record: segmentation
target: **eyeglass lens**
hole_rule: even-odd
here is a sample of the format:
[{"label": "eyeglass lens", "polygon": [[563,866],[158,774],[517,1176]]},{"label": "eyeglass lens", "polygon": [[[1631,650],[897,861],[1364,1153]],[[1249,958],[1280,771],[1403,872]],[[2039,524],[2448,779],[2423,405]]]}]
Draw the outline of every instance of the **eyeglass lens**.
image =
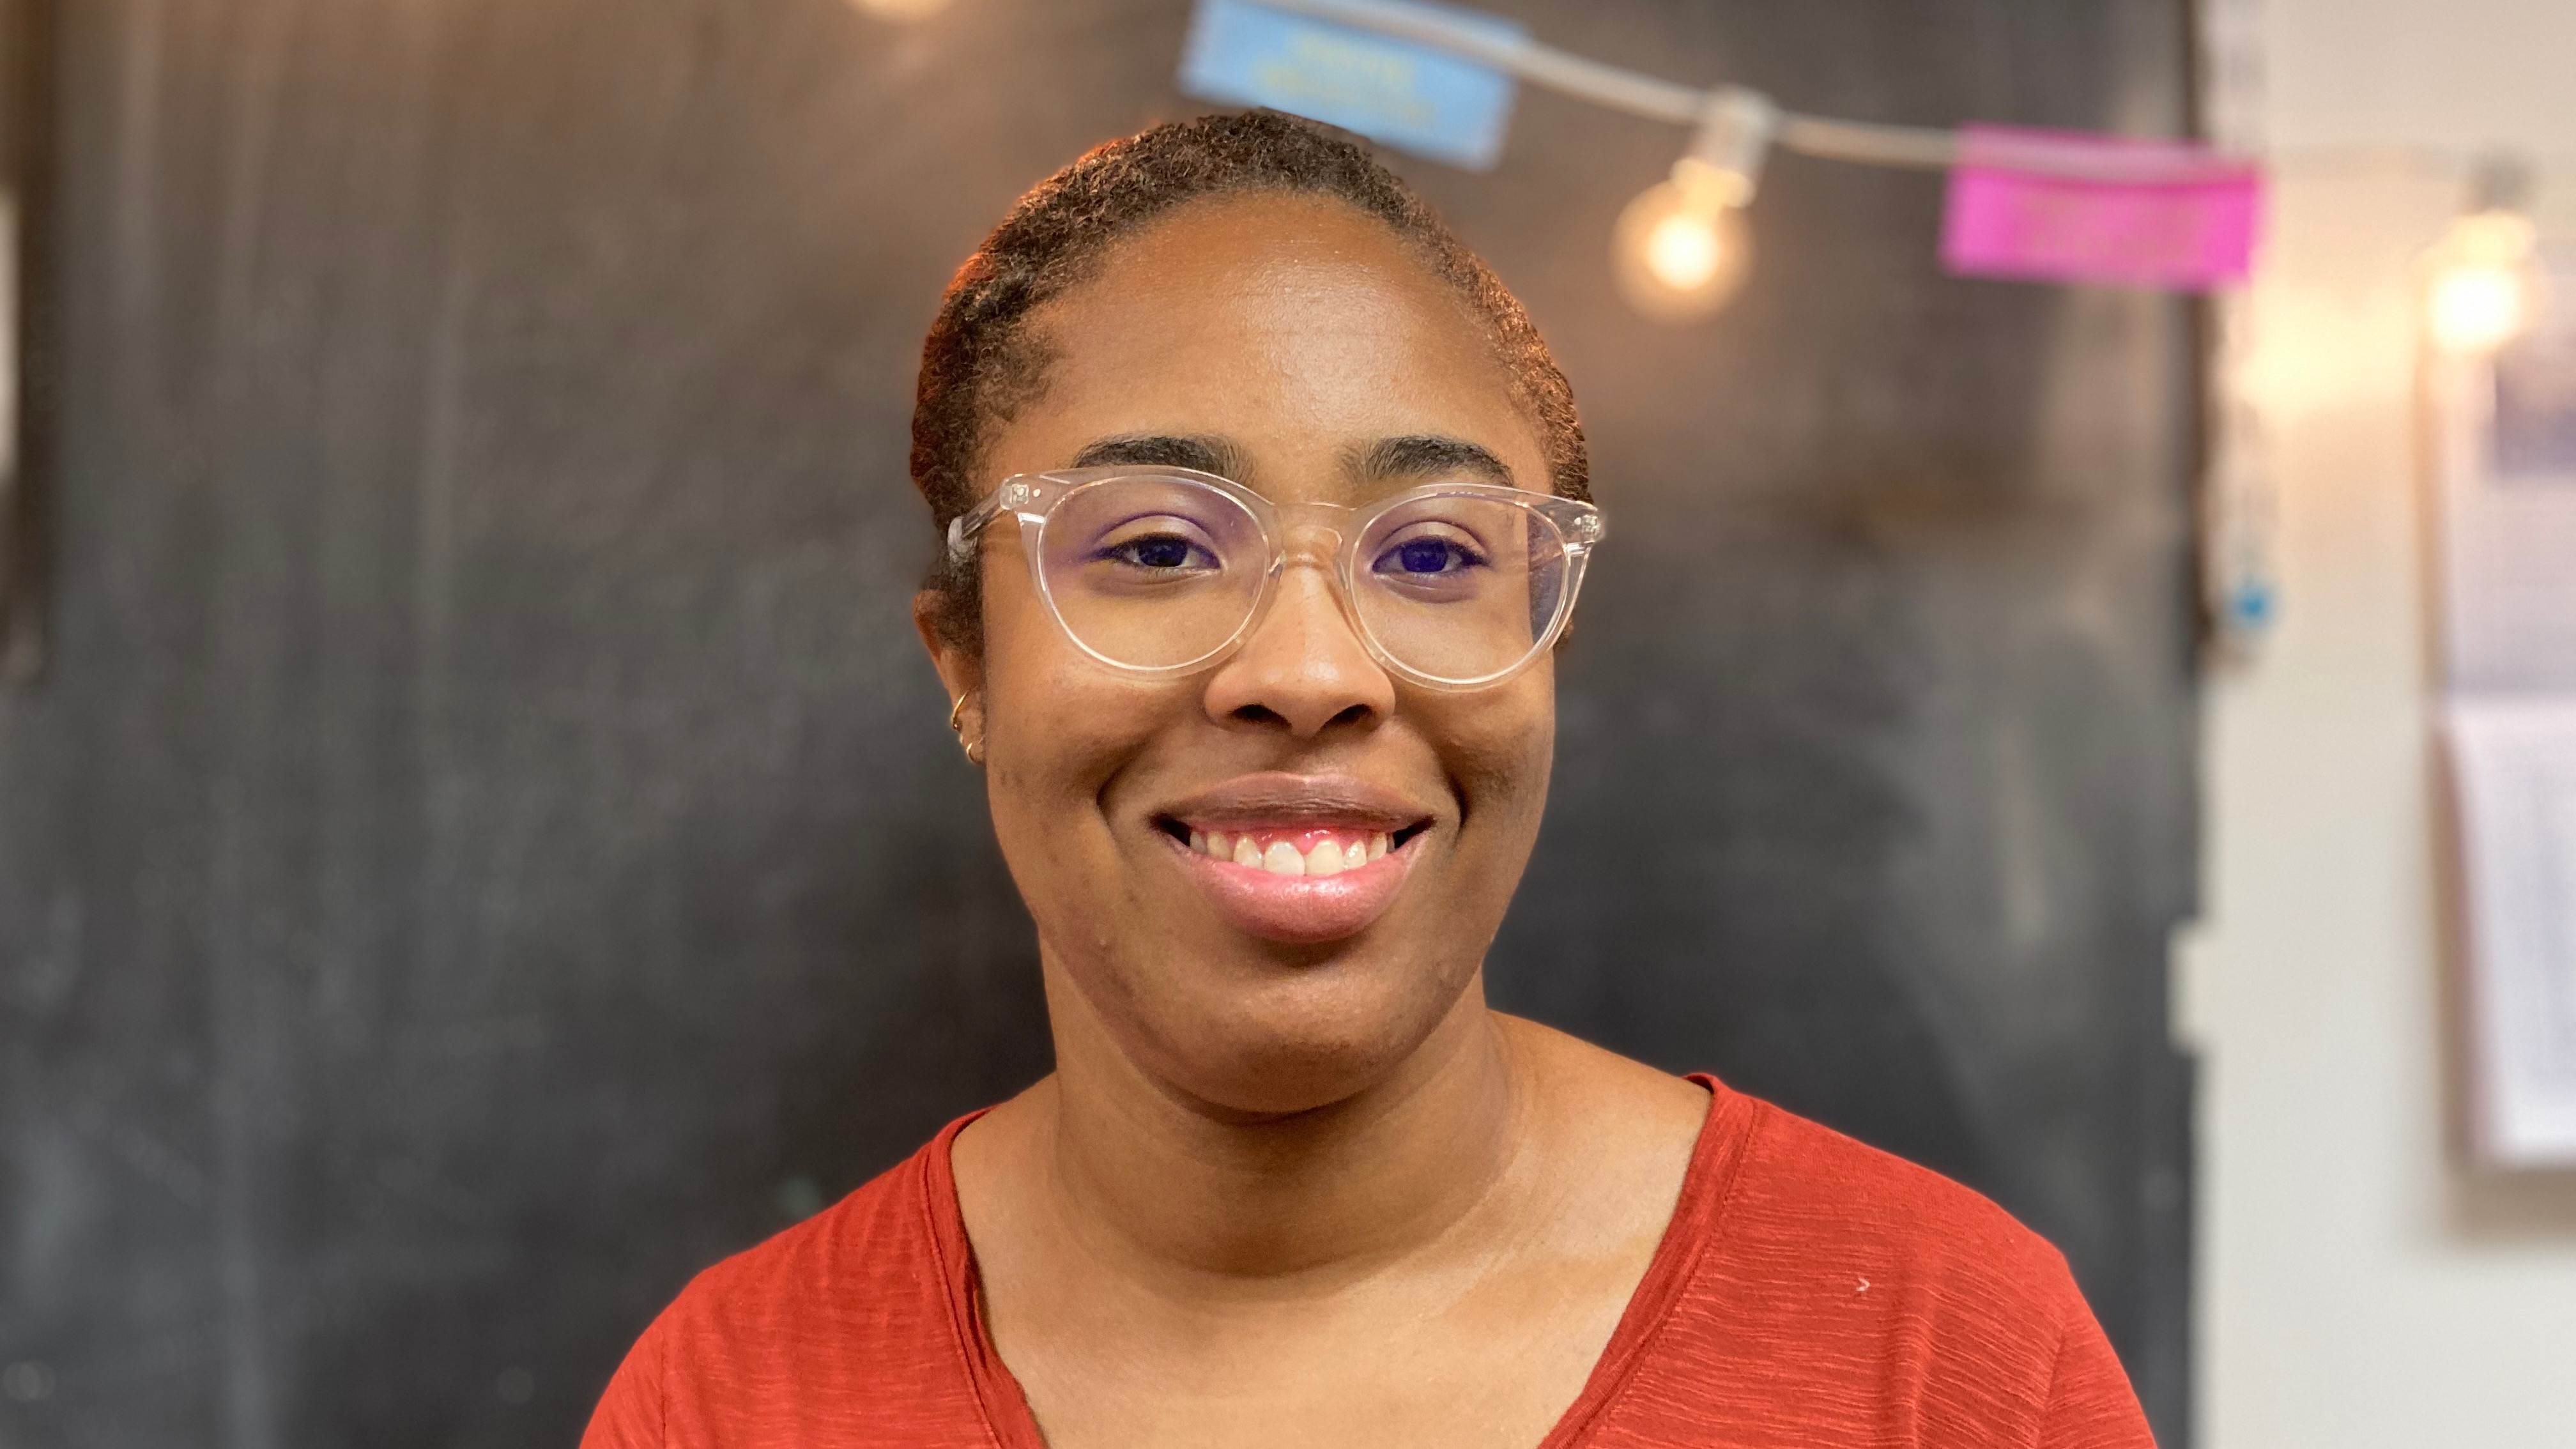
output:
[{"label": "eyeglass lens", "polygon": [[1171,668],[1204,659],[1231,639],[1259,600],[1267,565],[1267,549],[1258,520],[1238,500],[1219,490],[1178,479],[1108,479],[1083,485],[1063,499],[1047,518],[1041,555],[1049,594],[1066,628],[1089,649],[1109,660],[1139,668]]},{"label": "eyeglass lens", "polygon": [[[1207,659],[1235,636],[1259,602],[1271,556],[1259,522],[1244,504],[1221,490],[1186,480],[1139,477],[1092,481],[1066,496],[1047,517],[1040,556],[1048,591],[1063,624],[1085,647],[1111,661],[1139,668],[1174,668]],[[1374,519],[1357,545],[1351,602],[1360,626],[1390,660],[1428,679],[1469,683],[1520,664],[1556,620],[1569,573],[1562,537],[1546,514],[1490,495],[1463,493],[1416,498]]]}]

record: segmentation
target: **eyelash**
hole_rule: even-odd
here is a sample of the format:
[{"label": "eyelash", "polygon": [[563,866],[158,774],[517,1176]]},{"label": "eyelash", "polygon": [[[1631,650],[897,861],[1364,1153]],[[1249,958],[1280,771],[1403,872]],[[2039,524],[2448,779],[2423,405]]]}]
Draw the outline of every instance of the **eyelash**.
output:
[{"label": "eyelash", "polygon": [[[1484,555],[1461,540],[1435,536],[1421,536],[1391,542],[1382,549],[1371,567],[1376,572],[1399,572],[1412,575],[1453,573],[1486,565],[1489,561]],[[1454,562],[1456,566],[1429,570],[1402,569],[1390,570],[1383,567],[1387,560],[1400,557],[1408,550],[1420,546],[1435,546],[1446,550],[1445,563]]]}]

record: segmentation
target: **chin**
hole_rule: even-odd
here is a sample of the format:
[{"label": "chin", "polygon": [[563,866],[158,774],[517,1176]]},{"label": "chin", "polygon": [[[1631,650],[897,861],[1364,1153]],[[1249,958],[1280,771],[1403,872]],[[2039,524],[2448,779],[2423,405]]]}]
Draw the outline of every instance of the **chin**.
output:
[{"label": "chin", "polygon": [[1209,1107],[1248,1116],[1278,1116],[1314,1111],[1357,1096],[1394,1076],[1453,1011],[1474,973],[1415,975],[1408,980],[1369,970],[1360,960],[1305,966],[1296,975],[1230,991],[1199,991],[1163,1012],[1146,1005],[1118,1032],[1151,1059],[1143,1064],[1168,1084]]}]

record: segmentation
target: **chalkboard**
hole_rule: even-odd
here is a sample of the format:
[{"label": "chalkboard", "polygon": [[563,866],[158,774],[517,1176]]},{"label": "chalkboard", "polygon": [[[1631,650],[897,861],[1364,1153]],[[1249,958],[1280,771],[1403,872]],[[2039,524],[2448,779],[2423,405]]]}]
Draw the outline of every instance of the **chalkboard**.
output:
[{"label": "chalkboard", "polygon": [[[932,541],[903,473],[913,363],[941,283],[1015,193],[1095,140],[1197,109],[1173,93],[1184,0],[965,0],[907,26],[838,0],[86,0],[57,7],[42,351],[52,585],[46,677],[0,696],[0,1445],[322,1449],[566,1445],[630,1338],[694,1270],[811,1211],[1048,1064],[1030,934],[904,611]],[[1754,215],[1761,270],[1733,310],[1701,330],[1661,330],[1615,301],[1605,250],[1616,210],[1672,161],[1673,131],[1525,95],[1500,169],[1483,177],[1400,163],[1526,298],[1577,385],[1613,527],[1563,664],[1558,789],[1537,859],[1491,965],[1499,1001],[1672,1068],[1698,1067],[1979,1185],[2065,1247],[2173,1445],[2182,1432],[2188,1076],[2162,1031],[2165,937],[2191,904],[2190,314],[2170,298],[1944,279],[1933,262],[1938,179],[1780,157]],[[1493,0],[1541,37],[1686,81],[1749,80],[1793,106],[1870,119],[2176,130],[2186,94],[2181,0]]]}]

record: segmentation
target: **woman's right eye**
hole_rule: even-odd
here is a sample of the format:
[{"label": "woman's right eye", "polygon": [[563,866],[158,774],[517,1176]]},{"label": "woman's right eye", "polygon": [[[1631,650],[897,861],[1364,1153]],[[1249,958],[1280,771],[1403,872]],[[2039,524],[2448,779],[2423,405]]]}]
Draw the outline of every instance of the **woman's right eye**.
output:
[{"label": "woman's right eye", "polygon": [[1150,571],[1169,572],[1190,569],[1213,569],[1219,562],[1203,545],[1178,534],[1159,533],[1135,536],[1109,544],[1101,552],[1101,556],[1111,561]]}]

